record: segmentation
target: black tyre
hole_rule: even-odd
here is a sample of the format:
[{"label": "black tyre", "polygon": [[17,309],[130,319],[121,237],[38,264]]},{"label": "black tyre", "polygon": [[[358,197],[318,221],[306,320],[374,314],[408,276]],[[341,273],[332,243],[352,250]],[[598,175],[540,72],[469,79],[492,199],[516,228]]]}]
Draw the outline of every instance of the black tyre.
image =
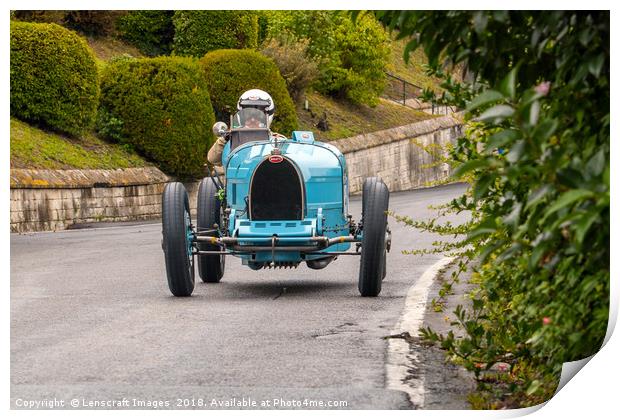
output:
[{"label": "black tyre", "polygon": [[193,291],[195,282],[191,238],[191,221],[188,195],[184,185],[178,182],[172,182],[167,184],[164,190],[162,200],[162,228],[163,238],[162,245],[164,253],[168,284],[171,292],[174,296],[190,296]]},{"label": "black tyre", "polygon": [[371,297],[378,296],[381,290],[381,284],[384,276],[386,264],[386,245],[387,213],[389,202],[389,191],[387,187],[379,177],[366,178],[363,186],[362,211],[363,234],[358,288],[361,295]]},{"label": "black tyre", "polygon": [[[391,231],[388,224],[387,224],[386,229],[386,233],[388,236],[386,243],[386,248],[384,252],[384,261],[386,261],[387,255],[387,254],[390,250],[391,246]],[[383,279],[385,279],[387,272],[387,262],[385,262],[383,266],[382,280]]]},{"label": "black tyre", "polygon": [[387,251],[384,251],[383,258],[384,262],[383,264],[382,277],[381,275],[382,280],[385,279],[387,272],[387,266],[386,262],[387,256]]},{"label": "black tyre", "polygon": [[[199,185],[197,201],[197,228],[199,232],[207,230],[214,229],[214,224],[221,225],[220,208],[220,201],[216,196],[218,189],[211,178],[204,178]],[[225,266],[225,255],[198,255],[198,267],[200,278],[207,283],[218,283],[224,274]],[[220,250],[219,246],[203,243],[198,243],[198,249],[204,251],[216,251]],[[200,233],[204,236],[218,236],[217,232],[209,233]]]}]

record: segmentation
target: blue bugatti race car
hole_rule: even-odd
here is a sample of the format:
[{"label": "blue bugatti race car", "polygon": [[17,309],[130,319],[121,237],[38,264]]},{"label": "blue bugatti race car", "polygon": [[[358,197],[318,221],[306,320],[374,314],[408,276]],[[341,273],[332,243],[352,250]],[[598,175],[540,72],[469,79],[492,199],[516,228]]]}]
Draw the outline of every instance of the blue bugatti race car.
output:
[{"label": "blue bugatti race car", "polygon": [[389,190],[379,177],[367,178],[363,184],[361,221],[355,222],[349,211],[349,190],[347,166],[344,155],[334,146],[315,140],[312,132],[294,131],[290,139],[271,132],[268,128],[243,125],[243,109],[232,118],[231,129],[220,121],[213,126],[215,134],[228,140],[222,154],[225,182],[214,172],[200,182],[197,198],[197,219],[195,224],[191,221],[188,194],[181,182],[169,182],[163,191],[162,210],[163,247],[169,289],[174,296],[191,296],[195,282],[194,268],[196,262],[202,282],[218,283],[225,273],[225,258],[229,255],[241,258],[242,264],[254,270],[269,268],[297,268],[303,261],[310,269],[323,269],[340,255],[360,255],[360,263],[358,288],[361,296],[378,296],[386,271],[386,256],[390,249],[391,237],[387,221]]}]

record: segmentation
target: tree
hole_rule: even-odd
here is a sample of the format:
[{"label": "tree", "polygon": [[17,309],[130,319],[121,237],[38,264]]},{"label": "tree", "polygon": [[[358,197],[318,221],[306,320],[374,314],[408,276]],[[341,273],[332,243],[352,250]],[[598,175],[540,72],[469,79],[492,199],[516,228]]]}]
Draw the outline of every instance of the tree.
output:
[{"label": "tree", "polygon": [[286,35],[296,40],[307,40],[308,44],[307,50],[308,56],[318,64],[320,74],[314,86],[320,92],[341,98],[345,98],[357,104],[376,105],[385,85],[385,70],[390,54],[389,39],[385,31],[372,15],[367,14],[359,18],[356,26],[343,11],[274,11],[267,14],[269,38],[278,38]]}]

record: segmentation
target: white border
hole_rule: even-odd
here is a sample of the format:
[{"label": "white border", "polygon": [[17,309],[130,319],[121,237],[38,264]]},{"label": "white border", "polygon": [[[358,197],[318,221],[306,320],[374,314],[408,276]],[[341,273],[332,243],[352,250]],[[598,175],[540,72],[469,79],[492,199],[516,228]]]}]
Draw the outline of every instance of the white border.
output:
[{"label": "white border", "polygon": [[[356,2],[335,0],[316,0],[311,3],[283,0],[262,2],[239,0],[226,4],[219,2],[201,2],[182,0],[173,3],[161,0],[143,1],[127,1],[111,0],[106,2],[80,1],[19,1],[9,0],[5,12],[5,20],[10,9],[167,9],[171,8],[182,9],[202,8],[207,9],[229,8],[280,9],[425,9],[439,5],[448,9],[496,9],[500,6],[506,9],[616,9],[611,2],[592,0],[587,2],[571,0],[549,2],[528,0],[503,2],[491,1],[470,1],[466,3],[448,0],[441,3],[392,1],[384,2],[361,0]],[[538,419],[563,418],[608,418],[610,413],[616,411],[617,387],[620,346],[616,334],[611,336],[604,348],[587,364],[583,370],[540,410],[532,414],[527,418]],[[2,366],[5,373],[1,387],[4,397],[5,412],[9,408],[10,358],[9,329],[10,280],[9,227],[7,222],[1,226],[4,233],[3,249],[6,263],[2,265],[4,276],[3,312],[5,316],[2,326],[3,351]],[[115,416],[123,418],[161,418],[168,415],[213,418],[248,415],[254,418],[290,418],[291,412],[166,412],[162,411],[150,412],[114,412]],[[8,110],[9,82],[8,59],[3,68],[4,117],[2,121],[4,137],[1,161],[5,176],[1,191],[5,200],[0,213],[5,221],[9,220],[8,207],[9,187],[8,182],[9,154],[9,114]],[[390,411],[387,415],[397,418],[452,418],[471,419],[508,417],[523,414],[514,411],[498,412],[479,412],[421,411],[413,413],[406,411]],[[306,418],[317,416],[330,417],[373,418],[381,414],[372,412],[307,411],[294,413],[295,417]],[[85,412],[57,412],[51,411],[37,412],[9,411],[9,417],[24,418],[43,416],[47,418],[84,418]],[[614,325],[617,318],[619,272],[617,263],[612,264],[611,272],[612,284],[612,310],[610,317]],[[619,261],[617,241],[620,236],[617,220],[611,220],[611,261]],[[617,67],[617,52],[614,27],[618,22],[616,10],[611,11],[612,42],[612,70]],[[613,145],[612,150],[612,179],[616,180],[618,162],[618,145]],[[8,57],[8,25],[2,27],[3,40],[3,57]],[[612,214],[618,214],[616,202],[618,188],[612,187]],[[109,416],[111,412],[89,412],[88,417],[103,418]],[[619,139],[617,127],[612,121],[612,138]],[[616,110],[616,100],[612,99],[611,110]]]}]

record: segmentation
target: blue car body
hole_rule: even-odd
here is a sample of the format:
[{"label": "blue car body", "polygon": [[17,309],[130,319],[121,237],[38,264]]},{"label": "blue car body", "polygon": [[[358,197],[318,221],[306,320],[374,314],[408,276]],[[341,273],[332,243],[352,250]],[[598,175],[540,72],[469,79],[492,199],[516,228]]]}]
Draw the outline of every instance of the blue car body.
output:
[{"label": "blue car body", "polygon": [[213,128],[214,133],[226,141],[221,157],[226,177],[225,184],[212,172],[198,184],[196,226],[192,223],[188,194],[184,185],[177,181],[167,183],[162,195],[162,241],[169,289],[174,296],[190,296],[195,288],[195,264],[203,283],[219,283],[224,274],[226,255],[242,258],[242,263],[252,269],[297,267],[303,261],[310,269],[323,269],[342,254],[360,256],[358,287],[361,296],[372,297],[380,295],[382,279],[386,276],[387,256],[391,246],[391,236],[387,222],[389,203],[389,190],[380,177],[365,178],[362,189],[362,218],[357,224],[349,213],[349,190],[347,166],[343,155],[335,146],[314,140],[312,132],[295,131],[290,139],[270,132],[268,115],[250,108],[242,110],[231,119],[232,129],[218,121]]},{"label": "blue car body", "polygon": [[[244,264],[290,263],[295,266],[298,262],[325,258],[325,253],[344,252],[350,248],[350,242],[343,241],[322,249],[317,253],[296,250],[315,244],[311,238],[322,237],[334,238],[347,237],[355,232],[349,213],[349,192],[347,166],[343,154],[334,146],[314,140],[313,133],[305,131],[294,131],[291,139],[271,138],[267,140],[246,142],[231,150],[231,141],[226,144],[222,156],[226,179],[226,202],[229,212],[227,226],[222,227],[222,234],[236,239],[237,255],[242,258]],[[266,247],[274,244],[274,237],[277,238],[278,251],[266,250],[244,253],[243,247]],[[273,202],[280,203],[279,207],[269,208]],[[262,204],[265,209],[261,216],[258,208]],[[271,216],[285,215],[281,220]],[[356,239],[360,241],[361,233]],[[293,186],[282,185],[289,183]]]}]

